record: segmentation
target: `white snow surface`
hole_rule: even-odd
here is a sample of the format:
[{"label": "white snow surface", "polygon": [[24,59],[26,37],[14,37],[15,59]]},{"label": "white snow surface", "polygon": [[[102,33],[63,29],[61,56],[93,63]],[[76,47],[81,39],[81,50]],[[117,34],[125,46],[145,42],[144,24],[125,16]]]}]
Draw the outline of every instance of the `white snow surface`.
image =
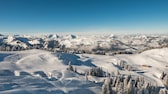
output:
[{"label": "white snow surface", "polygon": [[[81,54],[70,54],[64,53],[52,52],[41,50],[29,50],[25,51],[5,52],[0,52],[0,94],[100,94],[101,90],[101,83],[104,81],[105,77],[98,77],[88,76],[88,80],[86,81],[85,75],[83,75],[67,70],[69,61],[72,65],[72,66],[76,68],[79,73],[83,73],[87,72],[90,68],[95,67],[100,67],[106,72],[112,73],[118,70],[121,74],[132,75],[136,75],[140,76],[145,77],[147,81],[151,82],[159,86],[163,86],[163,85],[159,77],[163,71],[168,73],[168,67],[166,67],[168,64],[168,48],[163,48],[161,49],[155,49],[146,51],[140,54],[126,55],[107,56],[105,55]],[[122,61],[127,61],[125,62],[137,70],[135,71],[119,70],[116,66],[118,62]],[[147,65],[151,67],[145,67],[142,65]]]}]

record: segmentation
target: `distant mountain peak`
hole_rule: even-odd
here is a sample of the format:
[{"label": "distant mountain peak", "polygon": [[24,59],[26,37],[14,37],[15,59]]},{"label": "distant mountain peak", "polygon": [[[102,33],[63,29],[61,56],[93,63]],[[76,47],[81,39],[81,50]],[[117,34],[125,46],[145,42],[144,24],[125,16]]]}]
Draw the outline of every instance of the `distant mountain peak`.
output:
[{"label": "distant mountain peak", "polygon": [[5,36],[2,34],[0,34],[0,36]]},{"label": "distant mountain peak", "polygon": [[74,39],[78,37],[75,35],[74,35],[71,34],[66,36],[67,38]]},{"label": "distant mountain peak", "polygon": [[51,34],[47,36],[49,37],[47,38],[55,39],[60,37],[56,34]]}]

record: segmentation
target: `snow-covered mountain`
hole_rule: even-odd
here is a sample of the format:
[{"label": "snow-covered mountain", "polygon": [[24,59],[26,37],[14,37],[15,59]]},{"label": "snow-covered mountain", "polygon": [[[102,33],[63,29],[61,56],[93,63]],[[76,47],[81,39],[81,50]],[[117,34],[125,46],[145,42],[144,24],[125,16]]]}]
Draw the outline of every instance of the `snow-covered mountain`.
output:
[{"label": "snow-covered mountain", "polygon": [[61,36],[54,34],[39,36],[17,35],[0,35],[0,94],[67,94],[132,94],[167,94],[168,92],[166,88],[168,88],[168,62],[167,55],[168,49],[168,35],[117,35],[89,36],[85,36],[69,35]]},{"label": "snow-covered mountain", "polygon": [[52,34],[48,35],[48,38],[51,39],[58,39],[59,37],[59,35],[55,34]]},{"label": "snow-covered mountain", "polygon": [[56,34],[49,34],[51,35],[41,36],[36,37],[34,36],[29,36],[21,35],[23,36],[17,35],[11,36],[6,35],[2,35],[0,38],[0,50],[12,50],[16,51],[17,50],[36,49],[43,49],[55,51],[55,50],[60,51],[72,52],[79,53],[87,53],[106,54],[110,55],[124,53],[124,54],[128,54],[140,52],[146,50],[146,49],[166,47],[168,46],[168,36],[166,35],[116,35],[110,34],[112,35],[96,36],[84,36],[70,35],[60,36]]}]

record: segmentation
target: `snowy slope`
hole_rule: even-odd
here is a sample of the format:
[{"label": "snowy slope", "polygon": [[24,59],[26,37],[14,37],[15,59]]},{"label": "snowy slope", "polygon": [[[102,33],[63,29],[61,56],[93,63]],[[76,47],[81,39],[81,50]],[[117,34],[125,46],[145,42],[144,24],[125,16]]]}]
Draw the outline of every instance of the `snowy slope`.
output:
[{"label": "snowy slope", "polygon": [[[158,84],[158,86],[164,87],[163,85],[159,77],[160,77],[162,72],[168,72],[167,66],[168,64],[168,48],[164,48],[162,49],[155,49],[144,52],[140,54],[126,55],[106,56],[104,55],[82,54],[77,54],[57,53],[40,50],[29,50],[25,51],[7,52],[0,52],[0,94],[38,94],[80,94],[100,94],[103,81],[104,81],[105,77],[100,77],[88,76],[88,80],[86,80],[85,73],[86,72],[93,67],[101,67],[105,72],[114,73],[118,71],[122,74],[129,75],[140,76],[144,77],[147,81]],[[120,69],[120,68],[117,64],[123,61],[128,65],[137,70],[129,71],[124,69]],[[72,66],[77,69],[78,73],[73,72],[67,70],[69,62],[71,62]],[[150,66],[146,68],[144,65]]]},{"label": "snowy slope", "polygon": [[[168,48],[165,48],[161,49],[155,49],[147,51],[144,52],[140,54],[128,55],[117,55],[112,57],[110,56],[91,55],[88,54],[84,55],[84,56],[92,58],[92,62],[97,66],[101,67],[105,70],[103,71],[108,71],[109,73],[114,72],[115,72],[120,69],[114,65],[122,61],[126,61],[127,64],[133,67],[133,69],[136,69],[136,71],[130,71],[132,72],[125,70],[120,70],[121,73],[129,75],[130,74],[141,76],[145,76],[143,77],[148,78],[148,80],[153,82],[157,82],[156,84],[160,85],[158,86],[163,86],[163,85],[160,80],[161,73],[164,72],[168,72],[168,67],[167,69],[168,63]],[[146,67],[143,65],[146,65],[150,67]]]},{"label": "snowy slope", "polygon": [[[0,55],[0,80],[1,84],[0,85],[1,89],[0,90],[0,94],[6,94],[13,93],[17,94],[20,93],[33,94],[31,93],[40,94],[49,94],[55,94],[74,93],[72,92],[78,93],[79,91],[83,91],[83,93],[81,94],[92,94],[98,92],[100,92],[101,86],[97,85],[93,82],[85,81],[85,76],[82,76],[73,72],[69,71],[66,70],[68,61],[66,61],[72,58],[66,59],[67,54],[52,53],[50,52],[39,50],[28,50],[30,51],[14,52],[1,52]],[[75,64],[78,66],[83,66],[76,63],[80,61],[76,60],[75,59],[77,58],[75,58],[71,61],[77,62],[73,64]],[[58,56],[63,58],[59,60]],[[79,62],[82,63],[82,62],[83,61]],[[67,55],[70,56],[71,56],[71,55]],[[72,55],[73,58],[74,56]]]}]

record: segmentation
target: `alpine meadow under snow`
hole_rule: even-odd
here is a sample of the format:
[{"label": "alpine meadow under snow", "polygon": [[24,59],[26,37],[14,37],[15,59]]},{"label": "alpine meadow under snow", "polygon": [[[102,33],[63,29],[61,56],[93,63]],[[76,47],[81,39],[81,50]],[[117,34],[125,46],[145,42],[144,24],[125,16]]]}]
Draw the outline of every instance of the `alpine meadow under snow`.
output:
[{"label": "alpine meadow under snow", "polygon": [[168,94],[168,39],[168,35],[117,35],[95,36],[80,36],[72,35],[60,36],[55,34],[39,36],[17,35],[0,35],[0,94]]}]

